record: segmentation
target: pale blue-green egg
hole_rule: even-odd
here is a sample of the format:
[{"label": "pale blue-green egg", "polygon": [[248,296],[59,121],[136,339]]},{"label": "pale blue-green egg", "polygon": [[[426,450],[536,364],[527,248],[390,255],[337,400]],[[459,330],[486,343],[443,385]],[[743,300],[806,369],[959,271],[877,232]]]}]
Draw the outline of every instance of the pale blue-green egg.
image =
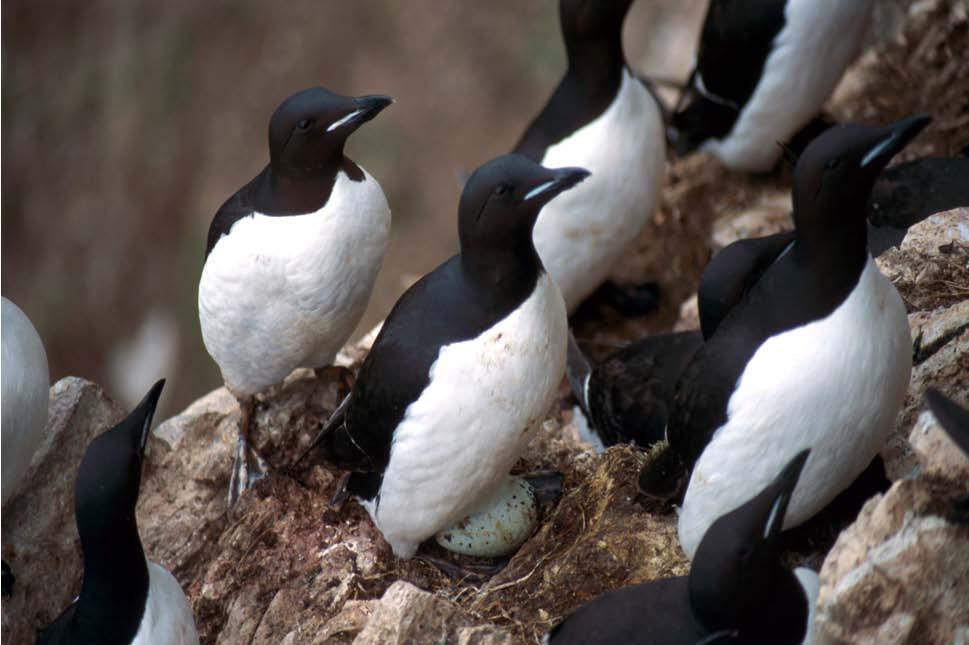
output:
[{"label": "pale blue-green egg", "polygon": [[538,521],[538,512],[534,491],[528,483],[518,477],[510,477],[499,489],[493,499],[455,525],[437,534],[435,541],[445,549],[461,554],[482,557],[499,557],[514,552],[533,533]]}]

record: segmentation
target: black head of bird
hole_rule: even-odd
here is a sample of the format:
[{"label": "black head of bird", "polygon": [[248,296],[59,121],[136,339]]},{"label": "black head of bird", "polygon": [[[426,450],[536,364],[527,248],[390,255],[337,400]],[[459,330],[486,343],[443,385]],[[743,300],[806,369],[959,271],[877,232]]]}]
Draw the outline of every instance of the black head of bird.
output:
[{"label": "black head of bird", "polygon": [[709,630],[739,627],[751,610],[757,611],[771,594],[771,577],[779,566],[777,559],[779,550],[778,537],[782,530],[786,511],[801,472],[809,455],[809,450],[804,450],[793,458],[773,481],[754,498],[715,521],[705,533],[694,558],[689,580],[690,600],[696,614]]},{"label": "black head of bird", "polygon": [[542,207],[557,195],[579,183],[590,174],[587,170],[572,167],[553,169],[546,168],[519,154],[510,154],[495,158],[478,168],[469,178],[464,188],[459,205],[459,234],[463,264],[474,272],[484,272],[508,263],[503,258],[524,261],[538,261],[532,240],[532,231]]},{"label": "black head of bird", "polygon": [[84,551],[87,555],[113,543],[116,537],[126,535],[135,525],[135,509],[139,495],[143,456],[153,415],[165,381],[160,379],[138,405],[122,422],[98,436],[90,443],[82,459],[75,484],[75,507],[78,529]]},{"label": "black head of bird", "polygon": [[906,146],[931,120],[928,116],[920,115],[906,118],[888,125],[874,126],[847,124],[836,126],[826,131],[809,144],[797,162],[794,173],[793,188],[794,215],[800,236],[802,229],[815,229],[820,224],[824,230],[838,230],[841,218],[851,217],[859,227],[864,225],[866,214],[866,204],[876,179],[894,155]]},{"label": "black head of bird", "polygon": [[342,96],[320,87],[315,87],[298,92],[285,100],[272,115],[269,127],[269,140],[271,163],[274,173],[296,177],[312,174],[325,166],[342,160],[345,141],[359,126],[375,117],[379,112],[392,103],[391,97],[379,95],[355,97]]}]

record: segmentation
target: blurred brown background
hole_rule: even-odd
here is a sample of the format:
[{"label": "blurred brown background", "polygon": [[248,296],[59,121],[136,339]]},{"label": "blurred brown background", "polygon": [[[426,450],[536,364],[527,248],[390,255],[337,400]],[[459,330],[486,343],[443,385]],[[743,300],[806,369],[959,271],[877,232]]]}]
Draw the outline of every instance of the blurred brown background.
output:
[{"label": "blurred brown background", "polygon": [[[222,201],[259,171],[267,161],[266,130],[269,115],[280,101],[298,89],[320,84],[344,94],[386,93],[398,102],[353,136],[347,153],[380,180],[393,210],[394,226],[390,247],[359,336],[382,318],[408,283],[456,251],[455,213],[463,175],[482,162],[509,149],[552,90],[565,67],[555,1],[358,0],[354,2],[298,0],[279,3],[8,0],[2,6],[2,293],[26,311],[46,343],[53,381],[70,374],[96,380],[125,405],[132,405],[158,376],[168,376],[163,418],[222,382],[205,350],[198,330],[196,299],[208,224]],[[624,39],[630,64],[642,71],[679,79],[687,74],[705,3],[700,0],[637,0],[627,19]]]}]

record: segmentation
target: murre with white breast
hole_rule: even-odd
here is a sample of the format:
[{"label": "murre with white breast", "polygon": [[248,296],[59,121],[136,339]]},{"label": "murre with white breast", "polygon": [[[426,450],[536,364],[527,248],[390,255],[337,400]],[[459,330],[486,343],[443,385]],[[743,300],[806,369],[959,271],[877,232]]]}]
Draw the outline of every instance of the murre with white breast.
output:
[{"label": "murre with white breast", "polygon": [[779,464],[804,447],[813,450],[787,517],[786,527],[799,525],[822,509],[867,467],[887,439],[907,390],[912,362],[911,340],[905,306],[893,285],[882,275],[867,249],[866,202],[875,179],[891,158],[928,124],[929,118],[916,115],[887,126],[841,125],[827,131],[808,146],[794,170],[793,197],[795,226],[794,239],[741,295],[736,305],[724,307],[724,319],[709,323],[715,330],[689,363],[678,383],[666,436],[687,469],[695,462],[679,520],[679,534],[686,553],[692,556],[703,534],[723,509],[736,505],[768,481]]},{"label": "murre with white breast", "polygon": [[204,345],[220,368],[226,385],[240,402],[241,426],[229,494],[230,507],[242,491],[267,472],[266,464],[249,445],[248,436],[256,393],[283,380],[296,367],[318,368],[330,365],[362,316],[384,257],[392,219],[384,193],[375,179],[343,153],[348,136],[393,102],[388,96],[345,97],[318,87],[300,91],[284,101],[273,114],[269,126],[270,164],[225,202],[216,214],[209,229],[206,258],[199,285],[199,315]]},{"label": "murre with white breast", "polygon": [[543,267],[532,241],[532,229],[542,206],[589,175],[580,168],[547,169],[520,155],[505,155],[482,165],[468,180],[461,196],[458,215],[460,252],[413,285],[393,307],[360,370],[353,389],[318,437],[329,461],[352,472],[346,489],[361,501],[398,557],[411,558],[423,541],[491,503],[498,490],[516,490],[503,485],[532,428],[542,421],[554,399],[565,369],[567,322],[562,295]]},{"label": "murre with white breast", "polygon": [[670,137],[680,155],[698,148],[716,155],[727,168],[761,173],[770,170],[782,153],[776,142],[786,143],[817,114],[861,48],[874,1],[870,0],[710,0],[687,93],[672,117]]},{"label": "murre with white breast", "polygon": [[[550,99],[522,136],[514,150],[547,167],[580,166],[593,173],[586,182],[545,207],[535,225],[534,242],[543,263],[562,291],[569,313],[605,281],[656,209],[665,170],[665,144],[661,111],[649,89],[628,69],[622,47],[622,25],[632,0],[560,0],[559,11],[568,64],[566,72]],[[656,290],[629,288],[638,309],[646,309],[655,303]]]}]

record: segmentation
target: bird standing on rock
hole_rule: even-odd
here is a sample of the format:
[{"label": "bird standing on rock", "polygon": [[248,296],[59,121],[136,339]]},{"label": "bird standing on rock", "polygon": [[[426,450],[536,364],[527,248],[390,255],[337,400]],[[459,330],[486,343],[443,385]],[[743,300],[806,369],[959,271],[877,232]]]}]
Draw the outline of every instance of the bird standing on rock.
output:
[{"label": "bird standing on rock", "polygon": [[386,249],[391,223],[390,209],[379,183],[343,153],[347,137],[393,101],[387,96],[345,97],[318,87],[296,93],[278,106],[269,123],[270,164],[222,205],[211,224],[199,289],[199,316],[204,344],[220,368],[227,387],[240,402],[241,425],[229,493],[230,508],[241,493],[269,470],[260,456],[248,445],[255,393],[282,381],[295,367],[328,367],[363,315]]},{"label": "bird standing on rock", "polygon": [[786,143],[817,114],[860,49],[865,35],[874,0],[710,0],[700,39],[695,67],[690,78],[689,101],[671,117],[671,138],[677,153],[684,154],[698,148],[716,155],[724,165],[732,169],[753,172],[769,172],[782,153],[776,142]]},{"label": "bird standing on rock", "polygon": [[812,642],[812,624],[819,583],[817,573],[804,567],[791,571],[782,566],[779,557],[779,537],[787,509],[808,454],[805,450],[793,457],[775,478],[740,506],[718,518],[704,534],[688,576],[663,579],[606,592],[577,610],[551,631],[546,641],[555,645],[570,645],[608,643],[634,643],[664,645],[696,645],[700,643],[798,644]]},{"label": "bird standing on rock", "polygon": [[[547,103],[522,136],[514,150],[547,167],[578,166],[591,170],[590,179],[544,208],[535,226],[534,242],[543,263],[560,288],[570,313],[606,280],[656,209],[665,168],[665,144],[661,111],[649,90],[627,67],[622,45],[622,25],[632,0],[561,0],[559,5],[561,26],[568,60],[568,70]],[[655,304],[655,288],[630,292],[633,308],[646,309]]]},{"label": "bird standing on rock", "polygon": [[543,267],[532,241],[533,224],[545,204],[589,175],[580,168],[547,169],[520,155],[505,155],[483,165],[467,180],[458,208],[460,251],[408,289],[393,307],[360,370],[353,389],[318,437],[328,461],[352,471],[346,489],[360,500],[398,557],[411,558],[423,541],[483,508],[511,502],[493,498],[501,491],[521,490],[504,485],[533,427],[541,423],[554,400],[565,367],[567,320],[562,295]]},{"label": "bird standing on rock", "polygon": [[690,362],[679,381],[667,430],[668,443],[687,468],[695,462],[679,518],[679,536],[687,555],[692,556],[703,534],[724,508],[735,506],[770,479],[778,464],[805,447],[812,450],[785,524],[795,527],[821,510],[862,472],[884,445],[906,393],[912,364],[910,335],[905,306],[893,285],[880,273],[867,248],[866,203],[875,179],[891,158],[927,125],[929,118],[918,116],[886,126],[840,125],[826,132],[809,145],[795,167],[793,189],[795,237],[773,261],[750,264],[767,266],[753,283],[740,273],[734,278],[750,287],[730,290],[727,279],[719,287],[740,296],[738,303],[723,307],[724,319],[707,324],[715,329]]},{"label": "bird standing on rock", "polygon": [[75,513],[84,561],[84,574],[79,596],[38,638],[38,645],[76,645],[98,643],[141,645],[197,645],[199,641],[191,608],[185,594],[172,574],[159,565],[146,560],[138,532],[135,510],[138,501],[144,452],[154,412],[164,384],[163,380],[155,384],[138,406],[119,424],[95,438],[88,447],[81,461],[75,485]]}]

